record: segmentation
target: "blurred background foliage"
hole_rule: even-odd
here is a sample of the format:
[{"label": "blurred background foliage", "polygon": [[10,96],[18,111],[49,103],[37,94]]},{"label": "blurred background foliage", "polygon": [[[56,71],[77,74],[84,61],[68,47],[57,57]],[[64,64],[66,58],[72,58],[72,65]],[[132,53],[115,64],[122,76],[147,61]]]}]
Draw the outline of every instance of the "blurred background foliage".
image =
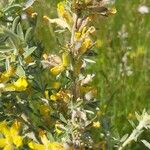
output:
[{"label": "blurred background foliage", "polygon": [[[145,107],[148,111],[150,107],[150,42],[150,13],[146,14],[142,14],[138,12],[139,6],[144,5],[150,7],[150,0],[116,0],[115,5],[117,10],[117,14],[112,17],[105,18],[97,16],[98,18],[94,23],[96,26],[97,30],[96,34],[93,38],[97,40],[97,45],[93,48],[96,53],[96,57],[90,56],[94,60],[96,60],[97,64],[93,66],[89,66],[89,72],[96,73],[96,77],[94,81],[95,87],[99,88],[98,89],[98,98],[100,102],[100,106],[98,106],[101,111],[102,130],[106,134],[106,138],[109,142],[110,133],[114,136],[122,136],[126,133],[130,132],[132,129],[130,122],[136,120],[134,113],[136,111],[141,112]],[[54,53],[60,51],[60,47],[63,45],[63,41],[67,38],[65,33],[62,31],[55,32],[55,26],[46,23],[43,19],[44,15],[54,18],[57,16],[56,11],[56,5],[61,0],[37,0],[34,4],[31,10],[27,10],[29,14],[32,12],[36,12],[37,14],[34,19],[29,20],[35,27],[33,33],[34,37],[41,45],[41,54],[44,52],[50,53]],[[8,3],[9,0],[1,0],[0,5],[1,8],[5,7]],[[139,150],[143,145],[138,144],[135,146],[134,144],[134,149]],[[30,24],[25,20],[24,24],[25,28],[28,28]],[[27,2],[24,0],[16,0],[16,3],[22,3]],[[97,132],[95,137],[102,136]],[[148,136],[146,133],[142,136]],[[19,9],[18,12],[19,15]]]}]

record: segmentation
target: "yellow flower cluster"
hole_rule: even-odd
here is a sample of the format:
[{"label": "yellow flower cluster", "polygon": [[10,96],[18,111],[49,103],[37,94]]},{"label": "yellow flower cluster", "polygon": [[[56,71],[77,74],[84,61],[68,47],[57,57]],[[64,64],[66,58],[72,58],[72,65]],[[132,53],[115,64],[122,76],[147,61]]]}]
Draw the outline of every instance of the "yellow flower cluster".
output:
[{"label": "yellow flower cluster", "polygon": [[0,79],[0,87],[1,91],[22,91],[26,90],[26,89],[28,85],[28,83],[25,77],[21,77],[16,81],[12,83],[7,83],[12,76],[14,76],[15,72],[14,68],[11,66],[10,66],[7,71],[6,71],[2,73],[1,72]]},{"label": "yellow flower cluster", "polygon": [[26,79],[27,78],[21,77],[16,81],[12,83],[8,84],[7,83],[4,89],[6,91],[25,91],[28,85],[28,83]]},{"label": "yellow flower cluster", "polygon": [[48,22],[53,24],[53,23],[58,25],[59,26],[63,28],[67,28],[70,32],[71,30],[71,28],[73,24],[73,21],[71,13],[67,10],[66,9],[64,5],[66,5],[62,2],[60,2],[59,4],[58,2],[57,9],[58,18],[56,18],[52,19],[47,16],[43,16],[43,18],[45,21],[49,21]]},{"label": "yellow flower cluster", "polygon": [[61,144],[57,142],[50,142],[47,138],[43,131],[40,132],[40,136],[42,143],[43,144],[34,143],[36,142],[31,142],[28,144],[31,149],[36,150],[65,150],[65,149],[62,144]]},{"label": "yellow flower cluster", "polygon": [[0,147],[3,148],[5,149],[3,150],[14,150],[15,147],[18,148],[21,146],[22,146],[23,142],[22,144],[23,137],[19,136],[20,123],[17,121],[15,121],[13,125],[10,128],[5,121],[1,123],[0,124],[0,133],[5,137],[1,138],[0,139]]},{"label": "yellow flower cluster", "polygon": [[50,68],[50,72],[55,76],[56,76],[64,71],[69,64],[70,60],[69,58],[69,54],[68,52],[64,52],[62,55],[62,60],[59,56],[55,55],[50,55],[48,56],[47,54],[43,54],[44,60],[42,62],[44,67],[45,64],[45,66]]},{"label": "yellow flower cluster", "polygon": [[60,91],[56,93],[51,95],[50,98],[50,99],[54,101],[59,100],[63,100],[64,102],[68,102],[70,98],[71,94],[70,95],[69,91],[60,90]]},{"label": "yellow flower cluster", "polygon": [[3,83],[8,81],[11,76],[13,76],[15,71],[13,67],[11,66],[10,66],[7,71],[6,71],[2,73],[1,72],[0,79],[0,83]]}]

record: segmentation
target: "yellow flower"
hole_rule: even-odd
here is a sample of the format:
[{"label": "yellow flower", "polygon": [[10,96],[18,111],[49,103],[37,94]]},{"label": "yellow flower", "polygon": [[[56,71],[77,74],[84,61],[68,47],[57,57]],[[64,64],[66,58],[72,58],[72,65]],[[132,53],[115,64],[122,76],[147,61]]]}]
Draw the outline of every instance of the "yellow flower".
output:
[{"label": "yellow flower", "polygon": [[132,51],[129,53],[129,57],[132,59],[137,58],[143,56],[144,56],[145,52],[145,51],[144,47],[140,46],[139,46],[136,51]]},{"label": "yellow flower", "polygon": [[50,112],[50,107],[48,105],[44,104],[45,105],[40,105],[39,107],[40,115],[41,113],[44,117],[44,115],[47,116],[48,116],[48,115]]},{"label": "yellow flower", "polygon": [[68,66],[70,61],[69,57],[69,53],[65,52],[62,54],[62,63],[64,67],[67,67]]},{"label": "yellow flower", "polygon": [[99,121],[95,122],[93,122],[93,127],[96,128],[100,128],[100,126],[101,126]]},{"label": "yellow flower", "polygon": [[61,85],[60,86],[60,82],[54,82],[52,85],[53,88],[55,89],[59,89]]},{"label": "yellow flower", "polygon": [[14,83],[14,84],[16,91],[22,91],[26,90],[26,89],[28,85],[28,83],[26,79],[22,77],[20,78],[15,82]]},{"label": "yellow flower", "polygon": [[65,69],[65,68],[62,64],[57,66],[56,66],[51,69],[50,70],[52,74],[56,76],[57,75],[64,71]]},{"label": "yellow flower", "polygon": [[71,27],[73,23],[73,18],[71,14],[68,10],[65,9],[65,2],[60,2],[59,4],[58,2],[57,8],[58,18],[56,18],[52,19],[47,16],[43,16],[43,18],[46,22],[53,23],[54,23],[63,28],[68,28],[69,30],[70,31],[71,31]]},{"label": "yellow flower", "polygon": [[63,133],[62,127],[64,126],[60,123],[58,121],[55,125],[55,131],[58,135],[59,134]]},{"label": "yellow flower", "polygon": [[32,61],[33,63],[33,59],[32,56],[29,56],[24,59],[27,64],[31,63]]},{"label": "yellow flower", "polygon": [[69,65],[69,60],[70,62],[69,58],[69,54],[66,52],[65,51],[62,55],[62,62],[58,65],[57,65],[50,69],[50,72],[54,75],[56,76],[57,75],[64,71],[67,66]]},{"label": "yellow flower", "polygon": [[44,132],[41,131],[40,133],[40,137],[42,142],[42,144],[34,143],[35,142],[30,142],[28,145],[31,149],[36,150],[64,150],[66,149],[62,146],[63,145],[57,142],[51,142],[49,141],[44,133]]},{"label": "yellow flower", "polygon": [[70,98],[71,95],[70,95],[69,91],[65,91],[61,90],[59,92],[51,95],[50,98],[50,99],[54,101],[58,100],[62,100],[66,102],[68,102]]},{"label": "yellow flower", "polygon": [[21,145],[22,147],[22,142],[23,138],[17,134],[19,134],[20,123],[16,121],[15,121],[13,125],[10,127],[8,127],[6,122],[2,122],[0,125],[0,133],[1,133],[6,137],[4,138],[0,138],[0,147],[5,149],[6,150],[13,150],[15,145],[18,149]]},{"label": "yellow flower", "polygon": [[22,91],[26,90],[27,86],[28,86],[28,82],[27,81],[24,77],[20,77],[16,82],[8,84],[5,85],[4,90],[5,91]]},{"label": "yellow flower", "polygon": [[92,40],[88,38],[84,40],[79,50],[80,55],[81,54],[84,54],[88,49],[89,48],[92,46]]},{"label": "yellow flower", "polygon": [[3,72],[0,76],[0,83],[3,82],[3,83],[8,81],[10,77],[14,75],[15,71],[13,67],[11,66],[10,66],[7,71]]},{"label": "yellow flower", "polygon": [[50,99],[54,101],[58,100],[58,97],[54,94],[50,96]]},{"label": "yellow flower", "polygon": [[80,40],[82,34],[79,32],[75,32],[75,36],[76,40]]},{"label": "yellow flower", "polygon": [[108,15],[113,15],[117,13],[117,12],[116,8],[112,8],[108,10]]},{"label": "yellow flower", "polygon": [[66,10],[64,5],[66,5],[62,2],[60,2],[59,4],[58,2],[57,8],[57,12],[59,17],[65,20],[68,25],[71,26],[73,22],[73,20],[71,14]]}]

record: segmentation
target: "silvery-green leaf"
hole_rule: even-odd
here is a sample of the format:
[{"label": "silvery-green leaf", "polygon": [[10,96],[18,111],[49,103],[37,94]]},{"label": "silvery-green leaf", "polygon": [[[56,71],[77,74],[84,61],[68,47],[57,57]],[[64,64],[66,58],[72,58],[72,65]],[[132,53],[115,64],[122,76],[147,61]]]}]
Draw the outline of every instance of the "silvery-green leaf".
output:
[{"label": "silvery-green leaf", "polygon": [[5,58],[7,57],[3,54],[0,54],[0,61],[7,59]]},{"label": "silvery-green leaf", "polygon": [[19,4],[15,4],[11,5],[7,7],[6,6],[6,10],[5,8],[4,11],[5,13],[14,9],[21,9],[23,7]]},{"label": "silvery-green leaf", "polygon": [[53,136],[50,132],[47,132],[47,136],[50,141],[52,142],[56,141],[55,140]]},{"label": "silvery-green leaf", "polygon": [[125,141],[128,137],[128,134],[125,134],[120,140],[121,143]]},{"label": "silvery-green leaf", "polygon": [[19,65],[17,68],[16,73],[19,77],[25,77],[25,72],[23,68],[21,68],[23,67]]},{"label": "silvery-green leaf", "polygon": [[15,31],[20,20],[20,16],[17,16],[14,20],[12,26],[12,32],[16,32]]},{"label": "silvery-green leaf", "polygon": [[96,62],[90,59],[88,59],[84,58],[85,61],[89,63],[96,63]]},{"label": "silvery-green leaf", "polygon": [[28,0],[24,5],[23,11],[24,10],[28,8],[33,5],[33,3],[36,1],[34,0]]},{"label": "silvery-green leaf", "polygon": [[5,53],[9,52],[13,50],[14,49],[6,46],[0,46],[0,53]]},{"label": "silvery-green leaf", "polygon": [[148,148],[150,149],[150,143],[145,140],[141,140],[144,145]]},{"label": "silvery-green leaf", "polygon": [[25,48],[25,52],[23,54],[24,58],[26,58],[32,54],[36,49],[36,47],[32,47],[30,48]]},{"label": "silvery-green leaf", "polygon": [[67,121],[61,113],[60,114],[60,120],[65,123],[67,124]]},{"label": "silvery-green leaf", "polygon": [[135,115],[138,121],[142,120],[141,119],[141,116],[136,112],[135,111]]},{"label": "silvery-green leaf", "polygon": [[23,40],[24,39],[24,35],[23,30],[20,23],[17,25],[17,35]]},{"label": "silvery-green leaf", "polygon": [[11,37],[11,40],[16,47],[19,47],[21,43],[19,36],[11,31],[11,30],[4,28],[4,32],[10,39]]},{"label": "silvery-green leaf", "polygon": [[136,126],[133,121],[129,120],[128,120],[132,127],[135,128]]},{"label": "silvery-green leaf", "polygon": [[30,35],[32,31],[33,28],[31,27],[29,28],[28,28],[25,34],[25,40],[27,43],[30,39],[31,35]]}]

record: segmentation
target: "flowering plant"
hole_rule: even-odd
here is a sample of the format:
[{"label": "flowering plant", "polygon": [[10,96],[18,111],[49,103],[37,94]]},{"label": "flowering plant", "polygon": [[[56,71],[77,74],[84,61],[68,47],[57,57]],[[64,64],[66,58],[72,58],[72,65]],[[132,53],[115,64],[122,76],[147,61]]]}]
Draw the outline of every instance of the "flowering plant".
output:
[{"label": "flowering plant", "polygon": [[[0,27],[1,46],[0,49],[0,58],[2,71],[0,76],[1,108],[1,115],[2,120],[8,120],[1,123],[1,127],[0,131],[3,137],[0,140],[0,147],[4,147],[4,149],[13,149],[23,147],[38,150],[53,150],[78,149],[82,150],[87,149],[97,149],[94,146],[94,139],[92,136],[96,128],[100,128],[101,127],[99,116],[98,100],[96,99],[97,91],[96,87],[92,85],[92,80],[96,74],[89,74],[85,71],[90,63],[95,64],[95,61],[91,60],[88,55],[92,52],[92,48],[96,44],[93,36],[96,30],[92,21],[99,16],[106,17],[115,14],[116,10],[114,8],[110,8],[105,1],[82,0],[82,1],[75,0],[71,1],[67,0],[66,1],[62,1],[57,4],[57,12],[58,18],[52,18],[45,15],[42,17],[47,26],[51,26],[56,25],[56,31],[60,33],[63,32],[66,37],[60,47],[59,52],[50,53],[43,48],[41,43],[34,38],[34,24],[39,14],[34,11],[32,6],[37,1],[30,1],[24,4],[18,4],[13,1],[10,3],[9,7],[2,10],[2,18],[6,19],[6,24],[4,21]],[[20,123],[22,125],[22,129],[19,133]],[[16,123],[12,123],[14,119]],[[16,12],[18,9],[18,15]]]}]

